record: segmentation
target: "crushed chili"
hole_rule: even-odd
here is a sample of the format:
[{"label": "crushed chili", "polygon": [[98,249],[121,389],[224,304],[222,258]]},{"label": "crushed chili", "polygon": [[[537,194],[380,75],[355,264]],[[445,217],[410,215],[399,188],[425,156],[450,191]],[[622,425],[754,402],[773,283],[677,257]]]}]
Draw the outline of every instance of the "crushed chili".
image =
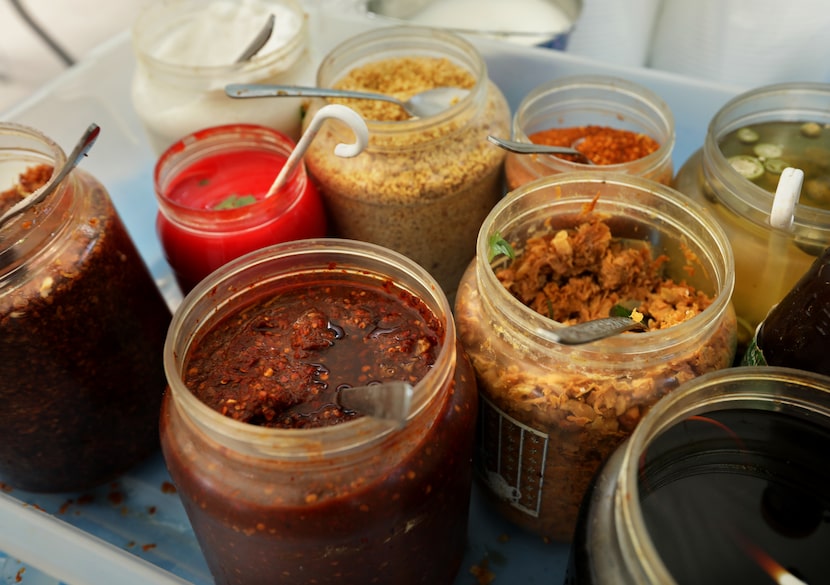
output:
[{"label": "crushed chili", "polygon": [[[584,155],[596,165],[609,165],[629,162],[642,158],[658,150],[661,144],[646,134],[599,125],[582,126],[546,129],[529,135],[531,142],[543,145],[573,147]],[[571,155],[555,155],[568,160],[580,162],[577,158]]]}]

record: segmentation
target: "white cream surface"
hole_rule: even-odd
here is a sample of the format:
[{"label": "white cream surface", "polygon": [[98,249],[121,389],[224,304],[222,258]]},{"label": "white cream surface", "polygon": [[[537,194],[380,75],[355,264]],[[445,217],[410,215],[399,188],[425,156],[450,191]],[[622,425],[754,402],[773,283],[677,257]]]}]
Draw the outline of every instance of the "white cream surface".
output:
[{"label": "white cream surface", "polygon": [[266,23],[270,13],[275,15],[274,27],[270,38],[258,54],[263,55],[281,48],[301,30],[303,15],[279,3],[267,3],[260,0],[244,0],[237,2],[226,0],[212,0],[203,11],[171,28],[168,33],[160,38],[160,42],[149,50],[152,56],[168,63],[185,66],[220,66],[232,64]]}]

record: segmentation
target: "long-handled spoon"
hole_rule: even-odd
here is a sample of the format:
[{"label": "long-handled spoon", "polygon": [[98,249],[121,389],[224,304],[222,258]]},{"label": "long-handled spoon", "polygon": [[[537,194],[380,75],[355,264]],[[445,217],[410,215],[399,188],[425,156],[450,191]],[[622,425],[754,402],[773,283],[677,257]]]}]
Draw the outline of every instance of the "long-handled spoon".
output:
[{"label": "long-handled spoon", "polygon": [[446,110],[469,94],[469,90],[455,87],[438,87],[418,93],[404,101],[388,95],[378,93],[288,85],[247,84],[228,84],[225,89],[226,93],[229,97],[237,98],[280,97],[311,97],[344,98],[377,100],[393,103],[401,107],[411,116],[422,118],[430,117]]},{"label": "long-handled spoon", "polygon": [[84,158],[96,140],[100,132],[99,126],[93,123],[86,130],[68,157],[64,165],[51,179],[49,183],[39,190],[24,198],[6,211],[0,218],[0,228],[8,221],[43,200],[58,187],[65,178]]},{"label": "long-handled spoon", "polygon": [[510,152],[521,154],[565,154],[575,156],[590,165],[594,164],[587,156],[575,148],[558,146],[544,145],[517,141],[500,138],[489,134],[488,141]]},{"label": "long-handled spoon", "polygon": [[646,325],[629,317],[614,316],[592,320],[552,330],[552,329],[537,328],[537,334],[553,342],[568,345],[580,345],[613,336],[629,330],[640,329],[646,329]]},{"label": "long-handled spoon", "polygon": [[234,62],[238,64],[249,60],[261,50],[270,38],[273,32],[275,20],[274,14],[270,14],[264,26],[259,30],[257,34]]}]

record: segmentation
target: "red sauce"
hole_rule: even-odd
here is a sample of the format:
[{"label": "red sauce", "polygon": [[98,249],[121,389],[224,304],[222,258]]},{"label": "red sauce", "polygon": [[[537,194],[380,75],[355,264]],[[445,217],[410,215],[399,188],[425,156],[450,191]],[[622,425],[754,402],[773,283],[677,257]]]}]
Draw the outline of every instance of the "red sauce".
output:
[{"label": "red sauce", "polygon": [[[315,186],[306,176],[302,165],[281,191],[266,199],[265,195],[287,160],[287,152],[279,152],[272,146],[246,147],[231,145],[197,158],[159,187],[161,170],[171,165],[187,146],[179,143],[163,154],[156,167],[156,181],[161,211],[157,218],[157,231],[166,257],[183,292],[187,293],[206,276],[229,261],[252,251],[277,243],[326,236],[326,220],[322,202]],[[221,128],[196,133],[197,140],[219,132]]]},{"label": "red sauce", "polygon": [[[162,409],[161,430],[165,459],[216,583],[268,583],[364,585],[371,584],[449,584],[455,579],[465,550],[471,479],[471,463],[477,402],[474,374],[459,346],[453,378],[419,418],[368,448],[331,455],[316,454],[308,460],[260,459],[224,449],[186,423],[168,392]],[[273,383],[275,373],[261,389],[283,401],[272,423],[301,426],[312,420],[326,425],[326,411],[341,424],[353,424],[335,414],[325,393],[342,384],[361,384],[373,380],[422,378],[445,340],[444,322],[430,312],[422,301],[388,282],[382,286],[323,279],[319,282],[287,284],[224,318],[205,335],[197,337],[183,369],[188,383],[197,385],[196,394],[217,406],[231,394],[223,388],[232,385],[261,406],[272,402],[259,402],[249,392],[258,373],[286,367],[288,381],[297,375],[297,386]],[[300,391],[296,404],[310,404],[312,414],[293,412],[292,393]],[[330,390],[310,392],[308,402],[302,391],[315,383]],[[269,418],[250,412],[256,423]],[[225,382],[218,392],[215,382]]]}]

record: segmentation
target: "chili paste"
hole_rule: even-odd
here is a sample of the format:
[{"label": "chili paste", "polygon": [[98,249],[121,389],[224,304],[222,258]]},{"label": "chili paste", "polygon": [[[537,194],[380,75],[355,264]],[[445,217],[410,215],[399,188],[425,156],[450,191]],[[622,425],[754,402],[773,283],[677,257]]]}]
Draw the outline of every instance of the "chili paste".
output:
[{"label": "chili paste", "polygon": [[442,343],[443,327],[421,300],[388,283],[382,288],[359,288],[343,283],[316,284],[286,288],[227,317],[199,341],[191,352],[185,372],[185,384],[203,402],[225,415],[242,422],[275,428],[325,427],[360,415],[337,406],[337,389],[395,380],[416,383],[428,372]]}]

